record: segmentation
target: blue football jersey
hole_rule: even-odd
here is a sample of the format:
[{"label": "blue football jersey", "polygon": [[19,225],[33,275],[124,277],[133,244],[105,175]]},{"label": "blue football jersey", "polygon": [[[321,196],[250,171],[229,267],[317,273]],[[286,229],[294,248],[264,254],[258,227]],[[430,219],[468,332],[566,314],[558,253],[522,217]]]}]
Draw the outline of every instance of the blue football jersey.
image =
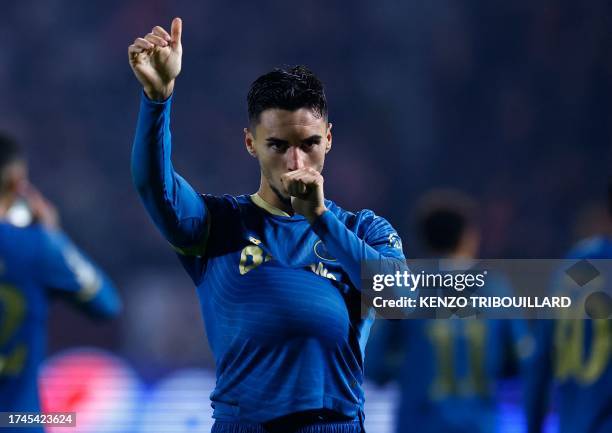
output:
[{"label": "blue football jersey", "polygon": [[132,158],[132,171],[135,184],[151,217],[167,239],[179,252],[180,260],[196,284],[210,345],[216,359],[217,383],[211,397],[215,418],[221,420],[259,423],[300,411],[315,409],[331,409],[353,418],[362,416],[364,398],[362,389],[364,354],[373,314],[361,315],[361,265],[363,261],[403,261],[403,254],[397,233],[386,220],[367,210],[354,213],[343,210],[330,200],[324,201],[328,211],[311,224],[301,215],[289,215],[265,202],[259,195],[224,196],[200,195],[172,169],[170,154],[171,145],[169,123],[171,99],[162,103],[151,101],[143,95]]},{"label": "blue football jersey", "polygon": [[497,391],[500,378],[518,372],[521,361],[520,353],[528,338],[525,323],[514,320],[497,320],[448,318],[444,319],[422,319],[391,321],[377,321],[373,331],[367,357],[366,374],[379,384],[391,380],[398,382],[401,396],[396,419],[396,432],[401,433],[428,433],[441,432],[464,433],[483,433],[496,431],[497,419]]},{"label": "blue football jersey", "polygon": [[[210,344],[216,359],[218,384],[211,397],[215,418],[264,421],[289,413],[311,409],[328,408],[356,418],[361,409],[364,397],[362,391],[364,349],[373,317],[361,317],[360,293],[342,262],[333,254],[304,217],[284,215],[268,206],[256,195],[214,197],[206,195],[204,199],[209,213],[210,231],[203,256],[181,256],[182,261],[196,282]],[[401,251],[389,245],[389,236],[396,233],[385,220],[368,211],[352,214],[327,201],[330,217],[339,221],[368,244],[401,259]]]},{"label": "blue football jersey", "polygon": [[[536,351],[532,360],[528,378],[529,390],[527,401],[529,433],[539,433],[542,428],[542,421],[546,413],[550,384],[554,383],[561,433],[612,433],[612,321],[608,319],[598,319],[586,320],[570,319],[541,320],[536,323]],[[592,238],[581,242],[568,253],[568,259],[608,259],[612,259],[612,238],[602,236]],[[610,295],[610,265],[606,264],[602,273],[585,288],[592,289],[598,287]]]},{"label": "blue football jersey", "polygon": [[121,306],[116,290],[108,278],[59,231],[52,231],[37,225],[18,227],[0,221],[0,411],[40,411],[37,382],[38,368],[45,356],[46,336],[46,325],[50,298],[56,296],[65,298],[93,316],[107,317],[117,314]]}]

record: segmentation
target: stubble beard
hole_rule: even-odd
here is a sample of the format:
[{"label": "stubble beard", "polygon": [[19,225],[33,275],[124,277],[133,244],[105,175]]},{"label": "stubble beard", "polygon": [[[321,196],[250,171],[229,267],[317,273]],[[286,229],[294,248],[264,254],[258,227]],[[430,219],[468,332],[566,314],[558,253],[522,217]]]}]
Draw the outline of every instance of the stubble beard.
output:
[{"label": "stubble beard", "polygon": [[289,196],[285,196],[274,186],[270,183],[270,187],[272,190],[283,204],[289,207],[291,206],[291,197]]},{"label": "stubble beard", "polygon": [[291,198],[288,194],[284,193],[278,188],[274,184],[272,180],[272,176],[266,170],[262,168],[262,174],[265,178],[270,188],[281,202],[286,206],[291,207]]}]

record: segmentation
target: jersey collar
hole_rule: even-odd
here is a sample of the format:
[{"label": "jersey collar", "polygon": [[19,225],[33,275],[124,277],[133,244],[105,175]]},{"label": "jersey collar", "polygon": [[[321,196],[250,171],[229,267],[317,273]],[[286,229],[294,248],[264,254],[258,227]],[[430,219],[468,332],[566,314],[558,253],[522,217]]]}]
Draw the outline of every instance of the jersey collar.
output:
[{"label": "jersey collar", "polygon": [[286,212],[273,206],[264,200],[258,193],[255,193],[250,195],[252,202],[259,207],[274,215],[287,217],[291,218],[292,216]]}]

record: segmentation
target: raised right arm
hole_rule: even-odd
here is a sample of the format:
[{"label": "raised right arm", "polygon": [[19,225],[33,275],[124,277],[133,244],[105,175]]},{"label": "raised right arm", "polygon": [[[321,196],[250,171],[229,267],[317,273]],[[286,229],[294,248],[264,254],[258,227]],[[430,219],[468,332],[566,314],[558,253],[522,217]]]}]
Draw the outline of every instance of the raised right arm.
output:
[{"label": "raised right arm", "polygon": [[206,209],[200,196],[182,177],[175,172],[171,160],[171,144],[170,119],[171,97],[163,102],[152,101],[142,94],[140,108],[132,154],[131,168],[133,181],[147,211],[162,234],[174,247],[184,252],[201,244],[206,234]]},{"label": "raised right arm", "polygon": [[174,18],[170,35],[158,25],[145,38],[137,38],[128,50],[131,66],[144,90],[141,99],[140,109],[133,148],[131,168],[133,180],[146,209],[156,225],[169,242],[182,253],[197,250],[202,245],[207,233],[206,208],[199,194],[180,176],[175,172],[171,160],[171,147],[170,114],[175,77],[180,73],[182,52],[181,41],[182,24],[180,19]]}]

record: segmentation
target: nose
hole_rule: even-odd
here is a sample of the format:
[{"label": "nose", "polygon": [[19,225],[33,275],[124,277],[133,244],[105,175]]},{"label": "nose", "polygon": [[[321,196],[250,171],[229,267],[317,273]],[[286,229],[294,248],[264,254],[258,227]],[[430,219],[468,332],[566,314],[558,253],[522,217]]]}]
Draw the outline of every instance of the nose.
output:
[{"label": "nose", "polygon": [[290,171],[294,171],[300,169],[304,167],[305,154],[300,148],[299,146],[290,146],[286,153],[287,161],[287,169]]}]

